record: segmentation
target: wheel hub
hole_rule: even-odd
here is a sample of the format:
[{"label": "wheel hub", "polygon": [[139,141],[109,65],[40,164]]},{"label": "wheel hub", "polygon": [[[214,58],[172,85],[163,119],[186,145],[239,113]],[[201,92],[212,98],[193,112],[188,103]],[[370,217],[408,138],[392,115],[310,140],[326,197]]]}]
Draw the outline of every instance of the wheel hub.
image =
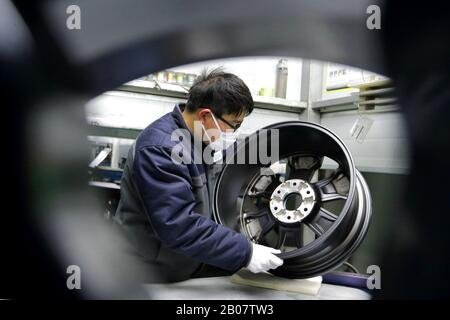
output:
[{"label": "wheel hub", "polygon": [[270,209],[272,214],[275,218],[278,221],[285,224],[295,224],[300,222],[312,212],[316,202],[316,196],[314,190],[309,183],[300,179],[291,179],[293,180],[288,180],[279,185],[273,192],[270,199]]}]

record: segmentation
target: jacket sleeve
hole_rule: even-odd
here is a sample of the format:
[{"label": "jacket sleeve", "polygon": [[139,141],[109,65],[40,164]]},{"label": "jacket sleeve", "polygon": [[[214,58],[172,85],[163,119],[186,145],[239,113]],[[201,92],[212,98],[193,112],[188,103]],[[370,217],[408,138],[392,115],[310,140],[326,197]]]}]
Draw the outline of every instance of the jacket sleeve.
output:
[{"label": "jacket sleeve", "polygon": [[159,146],[149,146],[138,150],[135,156],[134,169],[138,187],[153,229],[163,244],[173,250],[205,263],[234,272],[248,265],[252,252],[252,246],[245,236],[215,222],[209,218],[193,211],[196,202],[192,188],[190,175],[187,166],[172,161],[170,150]]}]

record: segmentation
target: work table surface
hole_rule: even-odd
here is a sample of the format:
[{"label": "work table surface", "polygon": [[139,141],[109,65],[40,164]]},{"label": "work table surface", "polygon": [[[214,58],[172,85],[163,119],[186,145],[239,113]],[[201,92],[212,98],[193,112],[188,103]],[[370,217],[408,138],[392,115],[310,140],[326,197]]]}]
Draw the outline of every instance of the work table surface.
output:
[{"label": "work table surface", "polygon": [[231,283],[230,277],[211,277],[209,278],[198,278],[180,282],[167,284],[147,284],[143,286],[152,299],[167,300],[171,299],[176,300],[262,300],[266,299],[273,300],[325,300],[330,299],[359,300],[367,300],[371,298],[370,294],[360,289],[323,283],[317,295],[316,296],[299,293],[290,292],[267,289]]}]

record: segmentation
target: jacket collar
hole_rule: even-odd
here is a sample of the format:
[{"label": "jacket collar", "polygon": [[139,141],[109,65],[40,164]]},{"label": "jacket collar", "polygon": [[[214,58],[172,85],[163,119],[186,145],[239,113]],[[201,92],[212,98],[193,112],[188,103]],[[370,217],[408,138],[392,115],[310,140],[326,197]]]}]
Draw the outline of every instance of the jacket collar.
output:
[{"label": "jacket collar", "polygon": [[172,112],[172,115],[178,127],[184,129],[189,129],[186,124],[182,115],[182,113],[185,107],[185,103],[177,103],[174,108]]},{"label": "jacket collar", "polygon": [[186,134],[185,134],[183,139],[190,139],[191,143],[191,149],[192,153],[190,154],[194,155],[194,152],[197,153],[197,157],[201,158],[203,163],[203,155],[204,149],[208,147],[203,143],[199,144],[199,145],[194,143],[194,136],[187,126],[182,115],[182,113],[185,107],[185,103],[177,103],[174,108],[172,112],[172,116],[178,128],[183,129],[185,129]]}]

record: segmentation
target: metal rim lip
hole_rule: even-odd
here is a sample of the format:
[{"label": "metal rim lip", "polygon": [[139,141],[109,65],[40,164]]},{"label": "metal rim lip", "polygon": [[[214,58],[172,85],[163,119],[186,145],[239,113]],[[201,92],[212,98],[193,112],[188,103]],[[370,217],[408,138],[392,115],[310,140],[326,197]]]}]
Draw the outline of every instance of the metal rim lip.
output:
[{"label": "metal rim lip", "polygon": [[[285,251],[278,255],[285,260],[285,264],[272,272],[278,275],[301,278],[319,275],[334,269],[344,262],[357,248],[366,234],[371,214],[370,194],[362,176],[355,168],[351,154],[344,144],[334,133],[319,125],[301,121],[292,121],[274,124],[263,129],[279,129],[281,138],[279,160],[284,162],[290,168],[287,178],[279,179],[277,174],[263,174],[260,169],[265,166],[258,164],[237,165],[227,160],[218,178],[214,192],[214,216],[218,222],[245,234],[254,242],[276,247],[284,246]],[[338,169],[334,170],[330,176],[315,181],[310,173],[320,170],[324,156],[334,160],[338,163]],[[247,151],[250,144],[254,144],[261,138],[258,130],[233,150],[234,154]],[[311,228],[316,236],[312,242],[302,243],[298,240],[300,231],[305,226]],[[327,211],[324,206],[330,201],[343,200],[339,214]],[[294,206],[287,207],[286,197],[297,194],[299,198]],[[344,195],[339,189],[345,185]],[[268,233],[265,229],[268,224],[271,229]],[[220,193],[228,195],[219,198]],[[268,198],[263,202],[258,202],[263,198]],[[302,137],[301,142],[295,137]]]}]

